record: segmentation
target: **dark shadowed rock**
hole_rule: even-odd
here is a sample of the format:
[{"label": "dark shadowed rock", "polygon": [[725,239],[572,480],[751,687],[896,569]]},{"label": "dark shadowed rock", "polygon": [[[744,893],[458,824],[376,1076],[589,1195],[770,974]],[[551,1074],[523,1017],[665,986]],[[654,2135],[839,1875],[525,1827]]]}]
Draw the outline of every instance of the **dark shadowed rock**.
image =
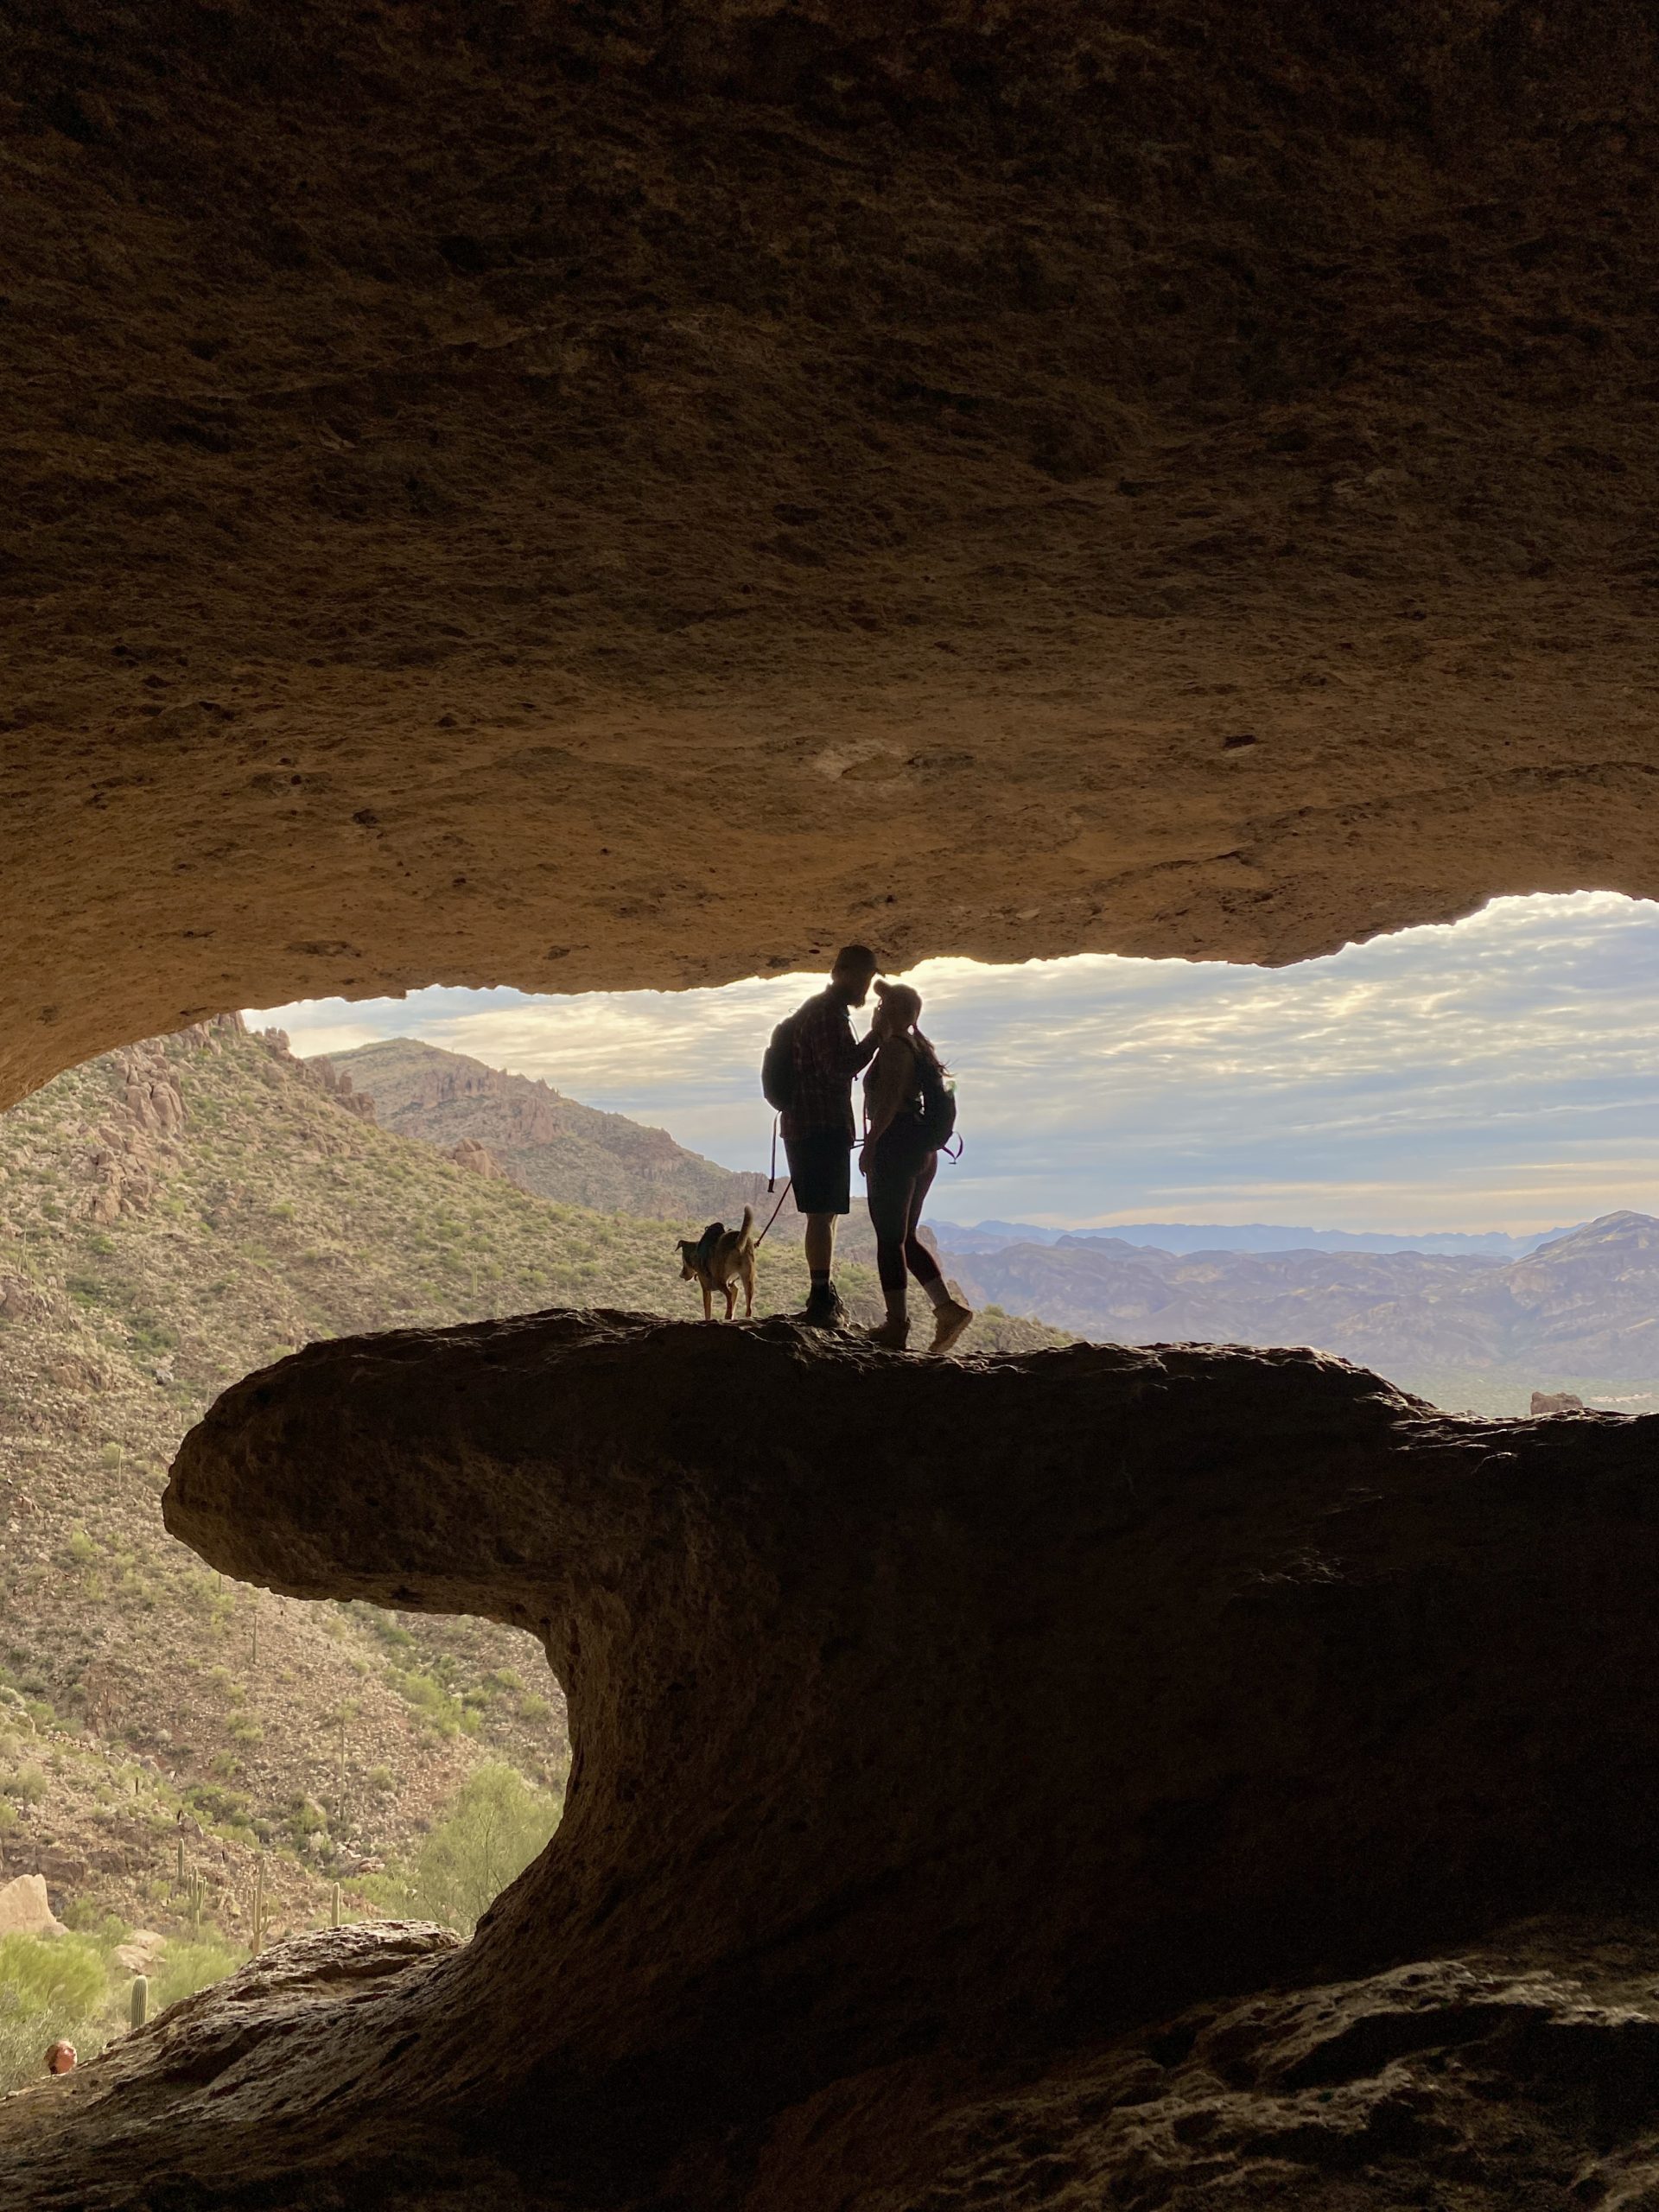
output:
[{"label": "dark shadowed rock", "polygon": [[[335,1988],[318,1937],[302,1994],[212,2092],[160,2041],[16,2149],[18,2204],[122,2204],[188,2171],[211,2204],[300,2163],[347,2194],[405,2116],[429,2177],[461,2172],[486,2144],[541,2202],[741,2200],[752,2154],[782,2159],[795,2114],[855,2074],[909,2083],[910,2120],[873,2138],[869,2158],[929,2158],[918,2111],[1037,2078],[1201,1997],[1359,1970],[1645,1868],[1656,1810],[1659,1654],[1654,1421],[1491,1424],[1441,1418],[1354,1369],[1307,1354],[1079,1348],[999,1364],[933,1365],[808,1338],[784,1322],[716,1331],[609,1315],[555,1314],[315,1346],[227,1392],[180,1452],[167,1519],[215,1566],[292,1594],[481,1613],[537,1630],[569,1692],[577,1763],[564,1827],[463,1949],[359,1990]],[[846,2200],[804,2158],[774,2201],[812,2207]],[[880,2106],[870,2083],[835,2122]]]}]

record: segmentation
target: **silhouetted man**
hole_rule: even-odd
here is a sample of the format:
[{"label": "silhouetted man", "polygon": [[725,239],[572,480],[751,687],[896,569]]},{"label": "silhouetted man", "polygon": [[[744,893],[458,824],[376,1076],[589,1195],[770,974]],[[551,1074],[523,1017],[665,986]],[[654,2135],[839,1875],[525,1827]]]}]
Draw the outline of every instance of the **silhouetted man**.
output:
[{"label": "silhouetted man", "polygon": [[864,1005],[879,964],[868,947],[850,944],[837,953],[830,984],[792,1017],[792,1078],[790,1103],[782,1109],[782,1128],[796,1210],[806,1217],[804,1250],[812,1283],[803,1318],[810,1325],[835,1328],[845,1321],[845,1310],[831,1280],[836,1217],[850,1211],[850,1160],[857,1133],[852,1103],[852,1081],[874,1055],[874,1037],[856,1038],[849,1009]]}]

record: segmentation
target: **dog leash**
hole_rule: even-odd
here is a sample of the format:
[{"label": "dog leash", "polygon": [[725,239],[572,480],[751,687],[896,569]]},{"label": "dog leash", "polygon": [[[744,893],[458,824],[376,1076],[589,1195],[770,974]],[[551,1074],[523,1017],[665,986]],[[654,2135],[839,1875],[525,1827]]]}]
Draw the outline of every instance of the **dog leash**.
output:
[{"label": "dog leash", "polygon": [[787,1181],[768,1222],[755,1242],[753,1249],[758,1249],[759,1244],[764,1241],[766,1236],[775,1222],[789,1194],[792,1179]]}]

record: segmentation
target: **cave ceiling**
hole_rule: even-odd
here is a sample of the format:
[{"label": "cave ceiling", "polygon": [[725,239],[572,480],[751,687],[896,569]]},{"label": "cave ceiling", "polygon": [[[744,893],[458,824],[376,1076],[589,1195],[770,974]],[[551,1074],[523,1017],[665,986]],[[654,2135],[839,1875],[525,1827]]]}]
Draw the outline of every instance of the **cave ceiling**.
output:
[{"label": "cave ceiling", "polygon": [[234,1005],[446,982],[552,989],[687,984],[809,964],[855,934],[894,964],[945,951],[1004,960],[1093,950],[1281,963],[1525,889],[1659,890],[1648,805],[1656,771],[1655,28],[1639,5],[929,4],[174,5],[147,10],[18,0],[0,29],[4,671],[0,702],[0,1091],[10,1097],[96,1049]]}]

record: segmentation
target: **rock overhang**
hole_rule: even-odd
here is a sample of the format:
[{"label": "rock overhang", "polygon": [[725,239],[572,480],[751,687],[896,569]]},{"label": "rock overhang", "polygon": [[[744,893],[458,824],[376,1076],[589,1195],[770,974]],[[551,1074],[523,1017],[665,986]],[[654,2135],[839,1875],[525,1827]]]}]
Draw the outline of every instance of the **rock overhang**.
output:
[{"label": "rock overhang", "polygon": [[[165,1506],[170,1526],[220,1568],[293,1593],[477,1611],[537,1629],[568,1691],[577,1761],[560,1834],[458,1952],[364,1934],[332,1988],[324,1938],[276,1974],[87,2077],[89,2098],[17,2151],[35,2196],[99,2139],[157,2189],[187,2169],[210,2194],[232,2186],[202,2051],[233,2048],[254,2133],[236,2145],[237,2186],[314,2169],[342,2188],[411,2112],[435,2188],[488,2146],[539,2202],[648,2195],[720,2139],[769,2139],[840,2081],[933,2068],[937,2084],[1028,2078],[1196,1998],[1370,1967],[1424,1941],[1458,1940],[1543,1904],[1639,1891],[1653,1812],[1655,1421],[1605,1416],[1503,1424],[1444,1417],[1351,1367],[1311,1353],[1084,1347],[1011,1361],[932,1364],[823,1341],[785,1321],[721,1327],[561,1313],[315,1345],[230,1389],[181,1448]],[[168,2125],[136,2137],[134,2097]]]},{"label": "rock overhang", "polygon": [[14,19],[10,308],[9,702],[0,745],[7,1008],[0,1079],[10,1096],[98,1049],[232,1005],[452,981],[557,989],[710,982],[809,963],[855,931],[896,963],[942,950],[1001,959],[1094,950],[1282,962],[1516,890],[1652,890],[1649,571],[1652,25],[1635,4],[1567,14],[1321,8],[1122,10],[696,5],[451,16],[308,2],[272,26],[240,10],[179,9],[156,23],[26,7]]}]

